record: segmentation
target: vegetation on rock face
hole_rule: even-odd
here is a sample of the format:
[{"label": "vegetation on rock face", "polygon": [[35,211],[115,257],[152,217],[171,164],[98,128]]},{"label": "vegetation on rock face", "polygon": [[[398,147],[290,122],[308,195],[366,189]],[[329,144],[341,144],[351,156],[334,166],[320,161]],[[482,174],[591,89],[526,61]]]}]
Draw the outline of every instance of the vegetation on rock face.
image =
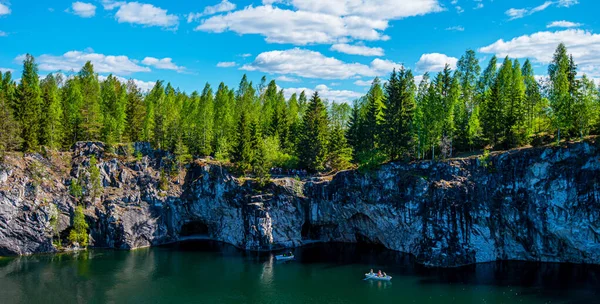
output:
[{"label": "vegetation on rock face", "polygon": [[[221,82],[215,92],[207,83],[201,92],[185,93],[159,80],[150,92],[144,94],[131,80],[125,84],[112,75],[101,82],[90,61],[78,73],[65,80],[61,74],[50,74],[40,81],[33,56],[25,56],[23,73],[17,86],[9,71],[0,76],[0,156],[6,151],[36,152],[43,146],[53,149],[69,149],[75,141],[101,140],[113,148],[118,142],[148,141],[156,148],[174,152],[179,165],[189,161],[192,156],[212,156],[220,160],[232,160],[242,172],[265,179],[270,168],[303,169],[310,171],[341,170],[357,164],[363,167],[375,166],[391,160],[430,159],[453,157],[461,153],[485,149],[505,149],[553,140],[581,138],[591,134],[600,134],[600,95],[592,79],[578,76],[576,64],[562,43],[557,49],[545,80],[537,81],[530,61],[504,58],[500,64],[496,57],[491,58],[487,67],[482,71],[474,51],[469,50],[459,60],[455,72],[448,66],[436,75],[425,74],[417,85],[412,71],[403,69],[393,71],[385,84],[375,78],[368,94],[354,102],[353,106],[328,102],[315,93],[309,101],[304,91],[287,99],[274,81],[267,82],[266,77],[256,86],[244,76],[235,90]],[[99,193],[93,189],[93,199]]]},{"label": "vegetation on rock face", "polygon": [[100,174],[100,170],[97,166],[97,160],[95,156],[90,157],[88,173],[89,174],[88,187],[87,191],[88,195],[91,199],[92,203],[96,201],[97,198],[101,195],[103,188],[102,182]]},{"label": "vegetation on rock face", "polygon": [[87,247],[89,240],[88,229],[88,225],[85,219],[84,210],[82,206],[77,206],[74,211],[73,222],[73,226],[68,237],[69,241],[72,243],[77,243],[81,247]]}]

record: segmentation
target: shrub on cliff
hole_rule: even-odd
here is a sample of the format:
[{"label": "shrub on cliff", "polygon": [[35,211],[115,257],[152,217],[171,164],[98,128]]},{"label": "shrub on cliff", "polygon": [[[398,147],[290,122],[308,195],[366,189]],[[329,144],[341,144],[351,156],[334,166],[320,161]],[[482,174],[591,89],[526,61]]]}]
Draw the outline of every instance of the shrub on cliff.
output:
[{"label": "shrub on cliff", "polygon": [[84,211],[82,206],[77,206],[74,212],[73,223],[73,227],[71,231],[68,238],[71,243],[77,243],[81,247],[87,247],[89,242],[88,229],[88,225],[85,219]]}]

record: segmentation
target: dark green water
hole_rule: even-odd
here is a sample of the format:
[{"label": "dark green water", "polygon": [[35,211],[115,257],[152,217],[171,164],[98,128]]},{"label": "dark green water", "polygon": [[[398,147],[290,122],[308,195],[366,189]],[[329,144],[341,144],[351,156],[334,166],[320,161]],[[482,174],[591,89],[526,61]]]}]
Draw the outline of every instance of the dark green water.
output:
[{"label": "dark green water", "polygon": [[[200,242],[127,252],[97,250],[76,254],[48,255],[0,259],[0,303],[269,303],[550,303],[600,303],[600,271],[599,267],[514,262],[484,264],[451,270],[429,269],[416,265],[408,256],[381,249],[352,245],[319,245],[295,250],[298,261],[278,264],[270,254],[247,253],[229,246],[213,242]],[[371,268],[384,270],[394,278],[391,283],[363,281],[363,274]]]}]

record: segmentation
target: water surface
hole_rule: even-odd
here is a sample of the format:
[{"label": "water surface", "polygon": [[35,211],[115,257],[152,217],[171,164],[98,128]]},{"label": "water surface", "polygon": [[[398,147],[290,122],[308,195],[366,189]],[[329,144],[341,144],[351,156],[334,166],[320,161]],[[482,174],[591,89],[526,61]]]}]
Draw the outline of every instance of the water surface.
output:
[{"label": "water surface", "polygon": [[[276,262],[270,253],[249,253],[217,242],[190,242],[165,247],[146,249],[131,252],[104,250],[93,250],[76,254],[44,255],[16,258],[0,258],[0,303],[275,303],[528,303],[600,303],[600,268],[591,266],[510,262],[482,264],[456,269],[430,269],[417,265],[406,255],[374,247],[344,244],[315,245],[294,250],[298,261],[283,263]],[[363,274],[371,268],[381,269],[394,277],[391,283],[363,281]]]}]

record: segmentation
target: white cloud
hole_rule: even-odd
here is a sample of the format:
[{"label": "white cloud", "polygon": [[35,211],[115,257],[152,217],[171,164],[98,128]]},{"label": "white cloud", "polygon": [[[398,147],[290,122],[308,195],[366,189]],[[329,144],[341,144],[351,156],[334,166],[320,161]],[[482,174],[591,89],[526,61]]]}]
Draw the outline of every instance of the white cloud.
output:
[{"label": "white cloud", "polygon": [[[388,40],[389,36],[382,34],[388,27],[388,21],[408,17],[422,15],[443,10],[437,0],[405,0],[401,1],[391,0],[330,0],[326,1],[316,0],[263,0],[263,6],[249,6],[225,15],[218,15],[204,20],[195,30],[219,33],[230,31],[240,34],[256,34],[264,36],[266,41],[270,43],[289,43],[300,45],[315,43],[323,44],[336,43],[345,43],[351,40]],[[283,3],[291,6],[295,9],[284,9],[270,4]]]},{"label": "white cloud", "polygon": [[438,72],[444,69],[446,64],[450,65],[450,68],[455,69],[458,59],[454,57],[450,57],[444,54],[436,53],[431,53],[429,54],[423,54],[420,59],[416,64],[416,70],[420,72]]},{"label": "white cloud", "polygon": [[235,9],[236,8],[236,4],[232,3],[227,0],[222,0],[219,4],[212,6],[207,6],[202,13],[189,13],[187,16],[187,22],[190,23],[198,20],[202,17],[204,16],[213,15],[218,13],[231,11]]},{"label": "white cloud", "polygon": [[96,6],[90,3],[78,2],[73,2],[70,11],[68,8],[67,12],[71,12],[74,14],[84,18],[90,18],[94,16],[95,16],[96,10]]},{"label": "white cloud", "polygon": [[126,2],[115,1],[111,0],[102,0],[102,3],[105,10],[111,10],[122,5],[126,3]]},{"label": "white cloud", "polygon": [[263,4],[270,4],[280,2],[284,2],[288,3],[298,10],[303,11],[320,13],[338,16],[359,16],[384,20],[391,20],[423,15],[435,12],[439,12],[443,10],[438,0],[403,0],[401,1],[395,0],[329,0],[325,1],[321,0],[297,0],[281,1],[265,0]]},{"label": "white cloud", "polygon": [[462,31],[460,32],[464,31],[464,27],[462,26],[454,26],[446,28],[447,31]]},{"label": "white cloud", "polygon": [[[142,92],[147,92],[151,90],[154,86],[156,82],[148,81],[144,81],[136,79],[132,79],[138,88],[140,88]],[[124,84],[126,84],[127,83],[129,79],[122,77],[113,75],[117,80]],[[99,75],[98,78],[101,81],[103,81],[109,77],[103,75]]]},{"label": "white cloud", "polygon": [[509,17],[509,20],[513,20],[522,18],[544,10],[553,5],[560,7],[569,7],[573,5],[578,4],[578,0],[560,0],[556,1],[547,1],[540,5],[532,8],[523,8],[519,9],[511,8],[504,13]]},{"label": "white cloud", "polygon": [[587,31],[575,29],[554,32],[546,31],[517,37],[509,41],[505,41],[501,39],[490,45],[480,48],[478,52],[494,54],[500,57],[508,56],[514,58],[530,58],[536,62],[545,64],[551,62],[555,50],[558,44],[563,43],[567,46],[569,53],[573,55],[574,60],[578,64],[581,71],[592,76],[596,76],[600,75],[600,34],[596,34]]},{"label": "white cloud", "polygon": [[217,65],[217,67],[226,68],[234,67],[238,64],[235,62],[219,62]]},{"label": "white cloud", "polygon": [[576,23],[564,20],[560,21],[554,21],[547,25],[547,28],[551,28],[558,27],[566,28],[579,27],[583,25],[580,23]]},{"label": "white cloud", "polygon": [[284,10],[279,8],[269,6],[249,7],[225,15],[217,15],[204,21],[194,30],[219,33],[230,31],[240,34],[257,34],[265,36],[265,40],[270,43],[290,43],[300,45],[315,43],[326,44],[346,41],[350,39],[365,40],[385,40],[390,38],[380,33],[388,27],[387,21],[369,19],[355,16],[342,17],[312,12]]},{"label": "white cloud", "polygon": [[7,5],[0,3],[0,16],[5,15],[7,15],[11,13],[11,11],[9,7]]},{"label": "white cloud", "polygon": [[[110,9],[117,7],[119,8],[115,15],[116,18],[119,23],[127,23],[138,24],[146,26],[159,26],[165,28],[177,28],[179,23],[179,19],[176,15],[168,14],[166,9],[156,7],[150,4],[146,4],[135,2],[124,3],[114,2],[109,2]],[[106,3],[104,8],[107,8]]]},{"label": "white cloud", "polygon": [[7,72],[14,73],[14,69],[6,68],[4,68],[0,67],[0,72],[4,73]]},{"label": "white cloud", "polygon": [[[95,71],[99,73],[112,73],[126,75],[138,72],[151,72],[150,68],[138,65],[137,63],[126,56],[116,56],[93,53],[87,53],[79,51],[70,51],[60,56],[44,54],[35,58],[39,66],[39,69],[43,71],[56,71],[60,70],[65,71],[79,71],[87,61],[91,61],[94,66]],[[24,57],[24,55],[20,55],[14,60],[21,61]]]},{"label": "white cloud", "polygon": [[241,70],[258,71],[275,74],[293,75],[307,78],[330,79],[346,79],[358,76],[362,76],[373,77],[390,73],[394,67],[400,67],[401,65],[387,60],[375,59],[368,65],[357,63],[347,63],[332,57],[327,57],[318,52],[297,48],[281,51],[270,51],[259,54],[252,63],[242,66]]},{"label": "white cloud", "polygon": [[319,84],[314,89],[306,88],[285,88],[283,89],[286,99],[290,98],[292,94],[299,94],[304,91],[306,95],[310,97],[316,91],[318,92],[321,98],[332,102],[345,103],[349,103],[358,98],[362,97],[364,94],[358,92],[346,90],[333,90],[323,84]]},{"label": "white cloud", "polygon": [[372,80],[356,80],[354,83],[355,85],[360,86],[370,87],[372,84]]},{"label": "white cloud", "polygon": [[152,57],[146,57],[141,63],[148,66],[152,66],[158,69],[173,70],[177,71],[178,72],[182,72],[186,69],[185,68],[180,66],[175,65],[172,61],[172,58],[167,58],[159,59]]},{"label": "white cloud", "polygon": [[4,37],[8,36],[8,33],[4,32],[5,31],[0,31],[0,37]]},{"label": "white cloud", "polygon": [[253,55],[249,53],[243,53],[245,54],[241,54],[238,56],[245,58],[250,57]]},{"label": "white cloud", "polygon": [[276,78],[277,81],[284,82],[299,82],[299,79],[291,77],[289,77],[284,75]]},{"label": "white cloud", "polygon": [[336,44],[333,44],[330,50],[339,52],[353,55],[370,56],[384,56],[384,49],[377,47],[369,47],[362,45],[337,44]]}]

